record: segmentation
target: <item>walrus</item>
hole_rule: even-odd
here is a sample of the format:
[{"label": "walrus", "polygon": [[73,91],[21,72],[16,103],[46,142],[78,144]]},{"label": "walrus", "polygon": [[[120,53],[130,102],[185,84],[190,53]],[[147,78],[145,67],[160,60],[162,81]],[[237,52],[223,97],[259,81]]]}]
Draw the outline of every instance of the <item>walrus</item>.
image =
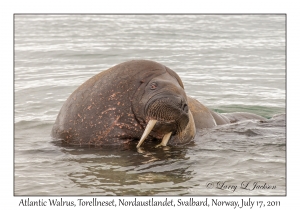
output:
[{"label": "walrus", "polygon": [[138,149],[146,139],[153,140],[157,140],[161,142],[157,147],[161,146],[183,144],[188,143],[194,139],[197,130],[247,119],[265,120],[265,118],[249,113],[239,113],[219,114],[209,109],[197,100],[186,95],[183,83],[179,76],[171,69],[157,62],[146,60],[132,60],[117,65],[94,76],[86,81],[73,92],[65,102],[60,110],[53,126],[51,134],[53,138],[62,140],[65,143],[72,145],[91,145],[95,146],[108,145],[118,145],[136,141]]}]

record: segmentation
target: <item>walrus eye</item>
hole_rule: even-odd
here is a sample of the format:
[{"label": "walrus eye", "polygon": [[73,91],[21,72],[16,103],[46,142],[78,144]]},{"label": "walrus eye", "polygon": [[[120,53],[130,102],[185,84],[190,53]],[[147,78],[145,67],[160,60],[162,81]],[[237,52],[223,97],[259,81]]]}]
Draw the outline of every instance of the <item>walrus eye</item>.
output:
[{"label": "walrus eye", "polygon": [[150,89],[153,90],[157,88],[157,83],[153,82],[152,84],[151,82]]}]

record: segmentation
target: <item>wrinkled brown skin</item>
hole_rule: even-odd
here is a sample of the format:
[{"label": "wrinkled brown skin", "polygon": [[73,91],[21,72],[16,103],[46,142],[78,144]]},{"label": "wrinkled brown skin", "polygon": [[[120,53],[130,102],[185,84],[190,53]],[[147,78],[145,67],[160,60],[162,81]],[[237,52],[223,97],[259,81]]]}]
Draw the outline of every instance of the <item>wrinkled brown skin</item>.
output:
[{"label": "wrinkled brown skin", "polygon": [[171,75],[177,80],[179,85],[183,87],[182,82],[176,73],[170,69],[158,63],[144,60],[136,60],[122,63],[113,67],[94,76],[84,83],[73,92],[63,105],[58,115],[52,130],[52,137],[56,139],[60,139],[64,142],[74,145],[96,145],[118,144],[127,142],[131,140],[138,140],[142,135],[147,123],[144,114],[143,107],[138,106],[143,95],[145,87],[152,78],[167,73]]},{"label": "wrinkled brown skin", "polygon": [[[196,100],[185,95],[183,83],[177,74],[167,67],[153,61],[141,60],[135,60],[122,63],[98,74],[89,79],[74,91],[62,106],[52,130],[52,137],[72,145],[92,145],[96,146],[107,145],[117,145],[140,139],[149,120],[145,114],[143,99],[147,96],[146,87],[153,78],[172,78],[174,94],[183,97],[188,103],[188,107],[192,113],[194,120],[196,129],[215,127],[214,126],[237,121],[249,117],[247,112],[243,116],[232,114],[226,116],[213,112]],[[161,140],[163,135],[159,130],[160,128],[158,123],[147,139],[156,139]],[[169,142],[170,144],[187,143],[185,140],[180,139],[174,133]],[[250,113],[250,118],[254,116]],[[255,117],[262,118],[256,115]]]}]

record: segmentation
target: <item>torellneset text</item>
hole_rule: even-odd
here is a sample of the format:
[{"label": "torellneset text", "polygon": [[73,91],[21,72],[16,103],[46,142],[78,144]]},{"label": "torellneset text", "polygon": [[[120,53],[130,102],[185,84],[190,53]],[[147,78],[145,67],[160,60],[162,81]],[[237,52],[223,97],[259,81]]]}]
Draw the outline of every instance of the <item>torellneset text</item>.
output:
[{"label": "torellneset text", "polygon": [[108,200],[100,200],[96,198],[88,199],[77,199],[76,201],[72,200],[65,199],[61,198],[49,199],[41,199],[35,200],[28,198],[26,199],[21,199],[19,203],[19,206],[52,206],[63,207],[61,206],[67,207],[71,206],[76,207],[77,205],[80,206],[116,206],[115,200],[114,199]]}]

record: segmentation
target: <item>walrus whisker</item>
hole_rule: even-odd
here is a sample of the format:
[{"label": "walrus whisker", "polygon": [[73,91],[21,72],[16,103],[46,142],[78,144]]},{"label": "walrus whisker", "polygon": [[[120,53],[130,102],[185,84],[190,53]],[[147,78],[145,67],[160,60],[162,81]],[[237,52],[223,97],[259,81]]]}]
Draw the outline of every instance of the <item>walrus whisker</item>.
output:
[{"label": "walrus whisker", "polygon": [[180,141],[182,138],[182,134],[183,130],[181,126],[178,122],[176,122],[176,126],[178,138]]},{"label": "walrus whisker", "polygon": [[138,149],[144,141],[155,125],[157,121],[158,120],[150,120],[147,125],[141,138],[137,146]]}]

